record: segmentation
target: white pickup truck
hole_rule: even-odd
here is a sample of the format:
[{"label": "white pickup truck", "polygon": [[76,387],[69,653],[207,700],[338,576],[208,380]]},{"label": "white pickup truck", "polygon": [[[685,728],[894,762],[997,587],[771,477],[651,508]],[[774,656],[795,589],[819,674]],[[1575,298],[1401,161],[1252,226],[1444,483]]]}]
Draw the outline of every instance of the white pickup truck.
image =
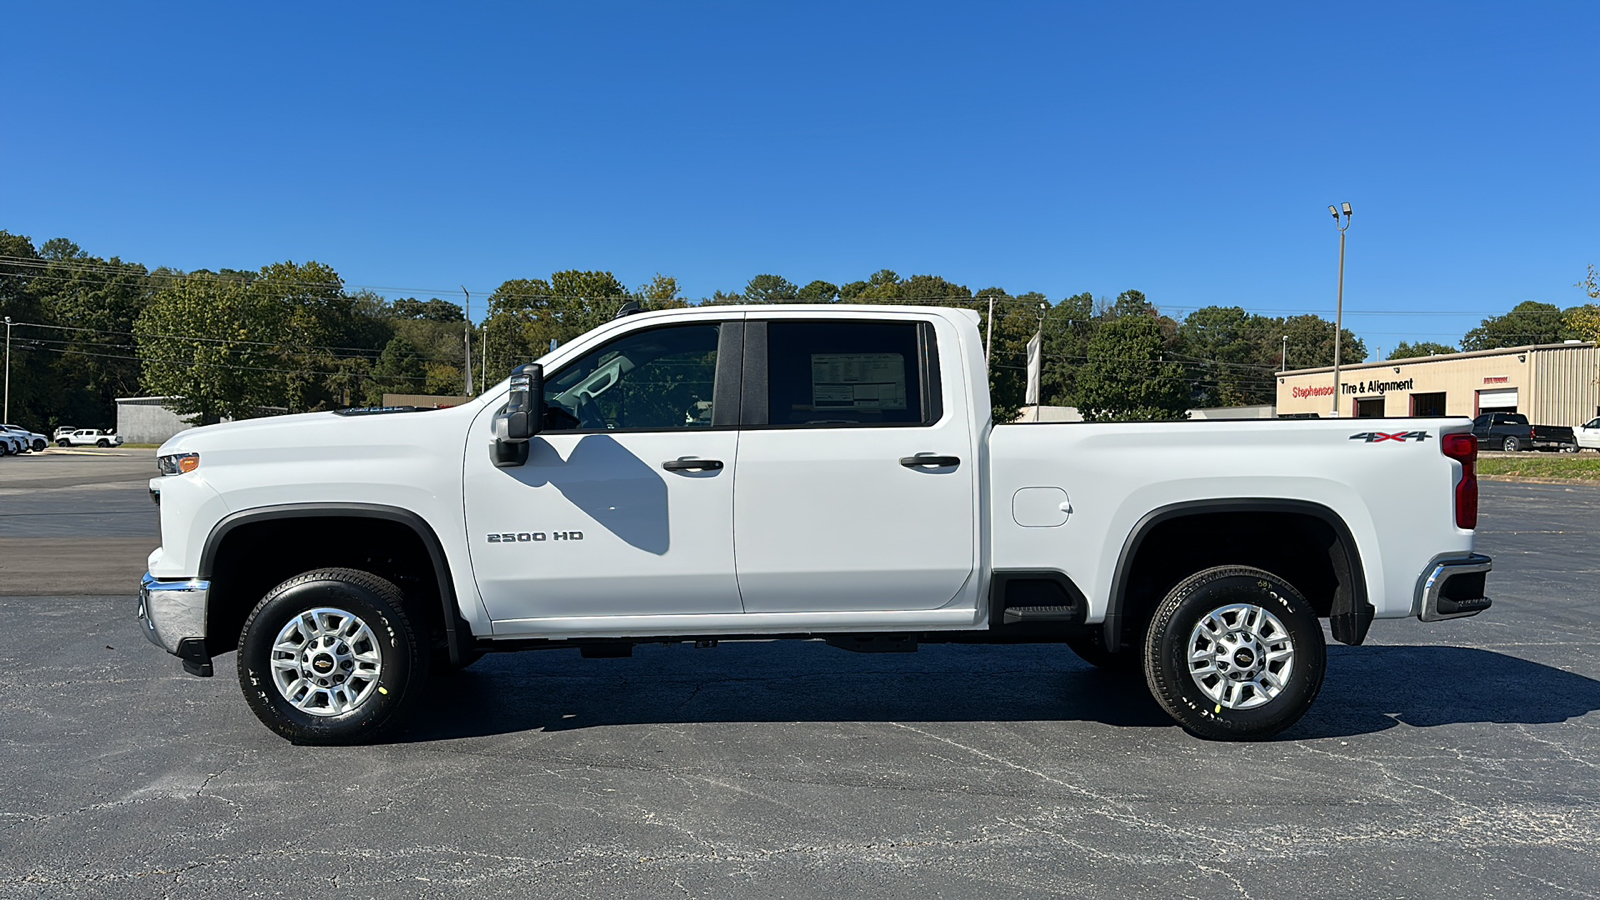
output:
[{"label": "white pickup truck", "polygon": [[181,658],[190,674],[211,675],[213,656],[238,648],[237,673],[250,706],[265,725],[296,743],[365,742],[400,723],[430,671],[467,666],[486,651],[570,647],[589,657],[628,656],[637,643],[812,638],[854,651],[906,652],[928,643],[1064,642],[1096,666],[1141,672],[1160,704],[1191,733],[1218,739],[1267,738],[1299,720],[1319,692],[1327,660],[1321,618],[1340,642],[1360,644],[1373,617],[1439,620],[1482,612],[1490,560],[1474,552],[1476,447],[1468,419],[1237,421],[1106,424],[994,424],[976,315],[920,306],[701,307],[624,316],[565,345],[469,403],[443,410],[369,409],[253,420],[186,430],[163,445],[151,491],[161,506],[162,546],[151,554],[137,613],[150,640]]}]

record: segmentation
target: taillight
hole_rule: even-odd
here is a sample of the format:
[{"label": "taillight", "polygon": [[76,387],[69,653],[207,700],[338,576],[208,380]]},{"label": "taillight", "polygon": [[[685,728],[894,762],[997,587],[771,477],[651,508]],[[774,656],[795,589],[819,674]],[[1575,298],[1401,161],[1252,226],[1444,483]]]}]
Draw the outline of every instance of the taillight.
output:
[{"label": "taillight", "polygon": [[1476,527],[1478,515],[1478,486],[1476,476],[1477,440],[1473,434],[1444,434],[1440,445],[1444,455],[1461,463],[1462,467],[1462,476],[1455,488],[1455,516],[1457,528],[1472,530]]}]

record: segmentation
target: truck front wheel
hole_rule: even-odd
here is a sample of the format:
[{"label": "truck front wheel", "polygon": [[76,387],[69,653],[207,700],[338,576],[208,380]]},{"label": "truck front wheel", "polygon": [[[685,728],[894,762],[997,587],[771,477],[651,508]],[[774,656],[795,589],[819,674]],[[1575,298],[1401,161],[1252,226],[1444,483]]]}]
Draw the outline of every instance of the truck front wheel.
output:
[{"label": "truck front wheel", "polygon": [[240,684],[253,713],[269,728],[296,744],[338,745],[368,742],[399,723],[418,697],[427,674],[429,657],[426,644],[406,614],[403,595],[392,583],[359,570],[331,568],[308,572],[287,580],[268,593],[250,614],[242,629],[237,659]]},{"label": "truck front wheel", "polygon": [[1145,674],[1152,692],[1163,708],[1191,733],[1210,739],[1253,740],[1268,738],[1293,725],[1305,714],[1320,690],[1326,666],[1326,646],[1316,612],[1292,585],[1264,570],[1239,566],[1210,568],[1181,581],[1165,596],[1153,619],[1145,643]]}]

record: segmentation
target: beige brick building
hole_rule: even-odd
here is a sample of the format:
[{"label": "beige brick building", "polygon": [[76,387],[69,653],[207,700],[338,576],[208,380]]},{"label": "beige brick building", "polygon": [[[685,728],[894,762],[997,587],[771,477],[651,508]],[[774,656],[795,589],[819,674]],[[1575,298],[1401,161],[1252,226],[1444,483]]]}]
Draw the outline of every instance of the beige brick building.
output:
[{"label": "beige brick building", "polygon": [[[1576,426],[1600,415],[1600,350],[1592,343],[1573,342],[1500,349],[1341,366],[1340,379],[1340,417],[1474,416],[1487,411],[1521,412],[1536,424]],[[1277,414],[1331,416],[1334,390],[1332,367],[1279,372],[1277,391]]]}]

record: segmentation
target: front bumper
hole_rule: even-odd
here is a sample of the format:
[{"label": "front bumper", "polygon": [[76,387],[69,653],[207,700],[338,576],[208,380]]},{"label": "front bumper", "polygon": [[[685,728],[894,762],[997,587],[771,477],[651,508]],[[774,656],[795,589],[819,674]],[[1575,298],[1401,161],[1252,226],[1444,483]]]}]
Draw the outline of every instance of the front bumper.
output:
[{"label": "front bumper", "polygon": [[1492,560],[1485,555],[1473,553],[1463,557],[1436,559],[1429,567],[1419,582],[1417,603],[1418,615],[1422,621],[1429,622],[1471,616],[1490,608],[1492,601],[1485,594],[1486,575],[1492,568]]},{"label": "front bumper", "polygon": [[211,674],[210,658],[205,647],[206,615],[210,582],[198,579],[179,581],[161,581],[146,573],[141,580],[137,614],[148,640],[170,653],[183,659],[185,670],[193,674],[207,676]]}]

